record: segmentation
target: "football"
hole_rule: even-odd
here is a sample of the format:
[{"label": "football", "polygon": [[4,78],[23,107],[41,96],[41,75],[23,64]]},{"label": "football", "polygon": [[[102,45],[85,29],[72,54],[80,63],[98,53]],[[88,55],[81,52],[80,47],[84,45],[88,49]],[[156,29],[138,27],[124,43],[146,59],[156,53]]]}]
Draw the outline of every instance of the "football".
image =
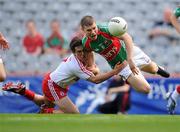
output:
[{"label": "football", "polygon": [[108,29],[110,33],[114,36],[120,36],[124,34],[127,30],[128,26],[126,21],[121,17],[113,17],[113,19],[112,17],[108,23]]}]

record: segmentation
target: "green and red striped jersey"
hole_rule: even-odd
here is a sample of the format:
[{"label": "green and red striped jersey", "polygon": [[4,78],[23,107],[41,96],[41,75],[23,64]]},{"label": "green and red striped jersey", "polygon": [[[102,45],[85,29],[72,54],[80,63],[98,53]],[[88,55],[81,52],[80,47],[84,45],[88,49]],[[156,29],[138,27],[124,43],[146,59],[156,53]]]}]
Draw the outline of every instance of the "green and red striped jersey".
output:
[{"label": "green and red striped jersey", "polygon": [[85,37],[82,39],[83,47],[84,47],[88,50],[94,51],[95,52],[103,56],[108,62],[113,69],[114,67],[118,62],[122,63],[123,61],[127,59],[127,55],[125,45],[123,41],[122,41],[117,37],[112,36],[109,32],[108,29],[107,24],[99,24],[98,26],[97,24],[98,30],[98,35],[96,40],[92,40],[89,38]]}]

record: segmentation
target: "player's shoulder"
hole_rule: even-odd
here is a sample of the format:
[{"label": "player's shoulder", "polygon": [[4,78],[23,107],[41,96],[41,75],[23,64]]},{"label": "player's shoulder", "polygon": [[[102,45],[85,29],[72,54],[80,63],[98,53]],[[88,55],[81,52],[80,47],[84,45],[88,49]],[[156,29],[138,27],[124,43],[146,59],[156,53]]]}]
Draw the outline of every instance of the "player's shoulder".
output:
[{"label": "player's shoulder", "polygon": [[76,55],[72,54],[66,59],[67,62],[71,62],[75,61],[75,56]]},{"label": "player's shoulder", "polygon": [[97,27],[100,28],[104,28],[108,26],[108,23],[106,22],[100,22],[102,23],[97,23]]},{"label": "player's shoulder", "polygon": [[74,71],[78,71],[82,68],[79,68],[83,65],[82,64],[78,58],[73,54],[72,54],[69,59],[71,59],[69,61],[70,67],[71,65],[71,70]]},{"label": "player's shoulder", "polygon": [[78,59],[74,54],[71,54],[68,59],[68,61],[72,63],[73,64],[78,63],[79,60]]},{"label": "player's shoulder", "polygon": [[102,23],[97,23],[98,31],[99,29],[102,33],[103,32],[109,33],[108,27],[108,23],[106,22]]},{"label": "player's shoulder", "polygon": [[88,37],[84,36],[82,39],[82,43],[83,47],[86,47],[86,43],[88,42]]},{"label": "player's shoulder", "polygon": [[78,69],[78,59],[74,56],[76,55],[72,54],[71,55],[63,60],[61,64],[63,64],[61,65],[66,67],[66,70],[68,67],[68,70],[73,71],[77,69]]},{"label": "player's shoulder", "polygon": [[86,37],[85,36],[82,40],[82,44],[85,49],[85,50],[89,52],[90,51],[92,51],[91,46],[91,41]]}]

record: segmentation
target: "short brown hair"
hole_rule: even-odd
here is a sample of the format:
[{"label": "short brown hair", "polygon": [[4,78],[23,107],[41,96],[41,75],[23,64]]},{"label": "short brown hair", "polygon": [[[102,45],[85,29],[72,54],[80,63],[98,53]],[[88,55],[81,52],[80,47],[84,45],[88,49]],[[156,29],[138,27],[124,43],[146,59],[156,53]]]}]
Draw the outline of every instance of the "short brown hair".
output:
[{"label": "short brown hair", "polygon": [[70,44],[70,48],[73,53],[75,52],[75,48],[79,46],[82,46],[82,41],[79,37],[75,37],[71,40]]},{"label": "short brown hair", "polygon": [[81,22],[80,23],[82,28],[84,28],[86,26],[91,26],[95,21],[93,17],[91,16],[84,16],[81,20]]}]

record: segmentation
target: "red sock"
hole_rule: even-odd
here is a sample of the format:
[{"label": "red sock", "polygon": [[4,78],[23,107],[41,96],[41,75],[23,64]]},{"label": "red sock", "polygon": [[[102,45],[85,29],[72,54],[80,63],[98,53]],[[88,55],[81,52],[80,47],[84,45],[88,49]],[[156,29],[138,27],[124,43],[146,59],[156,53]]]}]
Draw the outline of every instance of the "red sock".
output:
[{"label": "red sock", "polygon": [[179,94],[180,94],[180,85],[178,85],[176,89]]},{"label": "red sock", "polygon": [[32,100],[34,99],[35,93],[33,91],[26,89],[24,95],[27,99]]},{"label": "red sock", "polygon": [[54,109],[55,108],[44,108],[42,113],[46,114],[50,114],[53,113]]}]

